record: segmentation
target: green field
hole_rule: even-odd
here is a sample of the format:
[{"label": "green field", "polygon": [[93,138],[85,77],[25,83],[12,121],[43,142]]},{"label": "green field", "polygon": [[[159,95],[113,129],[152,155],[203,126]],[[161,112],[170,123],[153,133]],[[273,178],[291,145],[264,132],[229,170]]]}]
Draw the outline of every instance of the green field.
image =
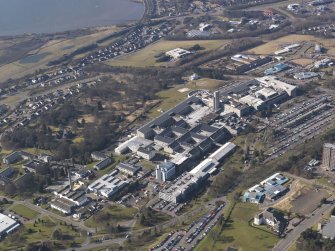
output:
[{"label": "green field", "polygon": [[230,40],[201,40],[179,41],[174,41],[160,40],[160,41],[150,45],[143,49],[130,54],[125,55],[106,61],[108,65],[115,66],[132,66],[137,67],[158,66],[163,64],[161,63],[156,63],[156,59],[155,56],[170,50],[180,47],[186,49],[198,44],[206,50],[212,50],[217,49],[227,44]]},{"label": "green field", "polygon": [[9,209],[15,213],[16,214],[28,219],[32,219],[36,218],[39,214],[39,213],[23,205],[18,204],[11,206]]},{"label": "green field", "polygon": [[259,210],[256,205],[244,203],[237,203],[232,212],[230,218],[223,228],[219,226],[215,228],[200,243],[195,250],[199,251],[212,250],[226,250],[227,247],[232,247],[239,248],[239,250],[244,251],[254,250],[261,251],[263,250],[266,251],[270,250],[275,244],[279,240],[276,236],[272,234],[253,227],[249,225],[249,222]]},{"label": "green field", "polygon": [[[116,223],[118,222],[130,220],[134,218],[134,215],[139,211],[135,208],[131,207],[126,207],[119,205],[114,205],[110,206],[106,206],[103,210],[96,214],[104,214],[109,216],[105,218],[109,218],[110,223]],[[91,217],[85,221],[85,225],[89,227],[100,227],[106,223],[98,222],[94,216]]]}]

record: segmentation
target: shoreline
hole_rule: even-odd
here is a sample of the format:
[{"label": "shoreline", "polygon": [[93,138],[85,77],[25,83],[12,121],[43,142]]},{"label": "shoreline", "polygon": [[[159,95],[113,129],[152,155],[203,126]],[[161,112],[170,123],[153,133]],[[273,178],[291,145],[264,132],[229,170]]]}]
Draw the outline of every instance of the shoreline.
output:
[{"label": "shoreline", "polygon": [[74,35],[77,33],[93,33],[98,30],[101,29],[106,29],[114,27],[119,27],[123,28],[129,26],[133,26],[134,24],[142,22],[146,17],[147,11],[147,4],[146,0],[127,0],[127,1],[135,3],[142,4],[143,8],[143,13],[139,19],[135,20],[125,20],[119,23],[113,24],[102,25],[98,25],[90,27],[87,27],[72,29],[61,31],[57,31],[48,33],[44,32],[40,33],[26,33],[14,35],[0,35],[0,40],[10,40],[28,37],[35,37],[56,36],[68,36],[66,35],[73,36],[79,36],[82,34]]}]

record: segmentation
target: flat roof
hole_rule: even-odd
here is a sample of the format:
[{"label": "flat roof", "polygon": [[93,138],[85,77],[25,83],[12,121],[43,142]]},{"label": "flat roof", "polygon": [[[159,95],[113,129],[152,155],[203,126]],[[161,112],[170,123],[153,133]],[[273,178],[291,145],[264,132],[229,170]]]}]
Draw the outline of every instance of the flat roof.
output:
[{"label": "flat roof", "polygon": [[1,234],[5,232],[13,227],[18,224],[18,222],[8,216],[4,214],[0,213],[0,234]]}]

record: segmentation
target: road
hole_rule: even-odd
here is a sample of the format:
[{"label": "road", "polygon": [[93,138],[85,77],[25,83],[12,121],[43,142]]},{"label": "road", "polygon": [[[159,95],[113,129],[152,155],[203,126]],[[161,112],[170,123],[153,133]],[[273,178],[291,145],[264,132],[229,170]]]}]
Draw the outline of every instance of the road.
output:
[{"label": "road", "polygon": [[[323,215],[329,213],[335,205],[331,204],[324,204],[319,208],[318,208],[313,212],[311,217],[304,220],[289,233],[287,235],[284,239],[280,240],[277,244],[272,250],[273,251],[279,251],[288,250],[300,236],[302,232],[316,224],[322,219]],[[334,195],[331,199],[335,199]]]},{"label": "road", "polygon": [[102,242],[95,242],[87,244],[85,246],[73,248],[66,249],[66,251],[70,251],[74,250],[76,251],[91,250],[99,248],[107,247],[114,244],[118,244],[121,246],[122,246],[125,240],[125,238],[113,238],[115,239],[106,240]]},{"label": "road", "polygon": [[73,225],[74,226],[90,232],[95,232],[95,228],[89,228],[86,226],[85,226],[83,222],[78,222],[73,220],[68,217],[64,217],[50,211],[42,208],[38,206],[36,206],[32,204],[28,201],[14,201],[14,204],[18,204],[23,205],[43,215],[46,215],[51,216],[57,219]]}]

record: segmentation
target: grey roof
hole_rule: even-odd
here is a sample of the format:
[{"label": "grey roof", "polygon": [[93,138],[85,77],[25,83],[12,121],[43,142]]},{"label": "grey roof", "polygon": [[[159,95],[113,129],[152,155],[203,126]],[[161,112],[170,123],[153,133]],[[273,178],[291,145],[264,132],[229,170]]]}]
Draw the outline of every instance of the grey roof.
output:
[{"label": "grey roof", "polygon": [[135,173],[141,169],[141,167],[132,165],[128,163],[121,163],[117,165],[117,168],[120,170],[127,170],[131,172]]},{"label": "grey roof", "polygon": [[186,112],[190,113],[192,109],[191,109],[190,105],[194,103],[202,103],[201,99],[198,98],[194,96],[191,96],[171,109],[165,112],[165,113],[146,124],[139,129],[137,130],[140,132],[145,133],[149,131],[153,128],[157,126],[161,126],[162,124],[167,123],[171,125],[177,122],[172,117],[178,114],[179,115],[185,115]]},{"label": "grey roof", "polygon": [[322,229],[322,235],[327,238],[334,238],[335,236],[335,216],[331,216],[330,220],[329,221]]},{"label": "grey roof", "polygon": [[174,142],[174,139],[172,138],[165,137],[158,135],[156,135],[154,139],[156,141],[160,141],[167,144],[170,144]]},{"label": "grey roof", "polygon": [[149,146],[147,147],[140,147],[138,148],[138,152],[144,153],[145,154],[149,154],[154,150],[153,147]]}]

